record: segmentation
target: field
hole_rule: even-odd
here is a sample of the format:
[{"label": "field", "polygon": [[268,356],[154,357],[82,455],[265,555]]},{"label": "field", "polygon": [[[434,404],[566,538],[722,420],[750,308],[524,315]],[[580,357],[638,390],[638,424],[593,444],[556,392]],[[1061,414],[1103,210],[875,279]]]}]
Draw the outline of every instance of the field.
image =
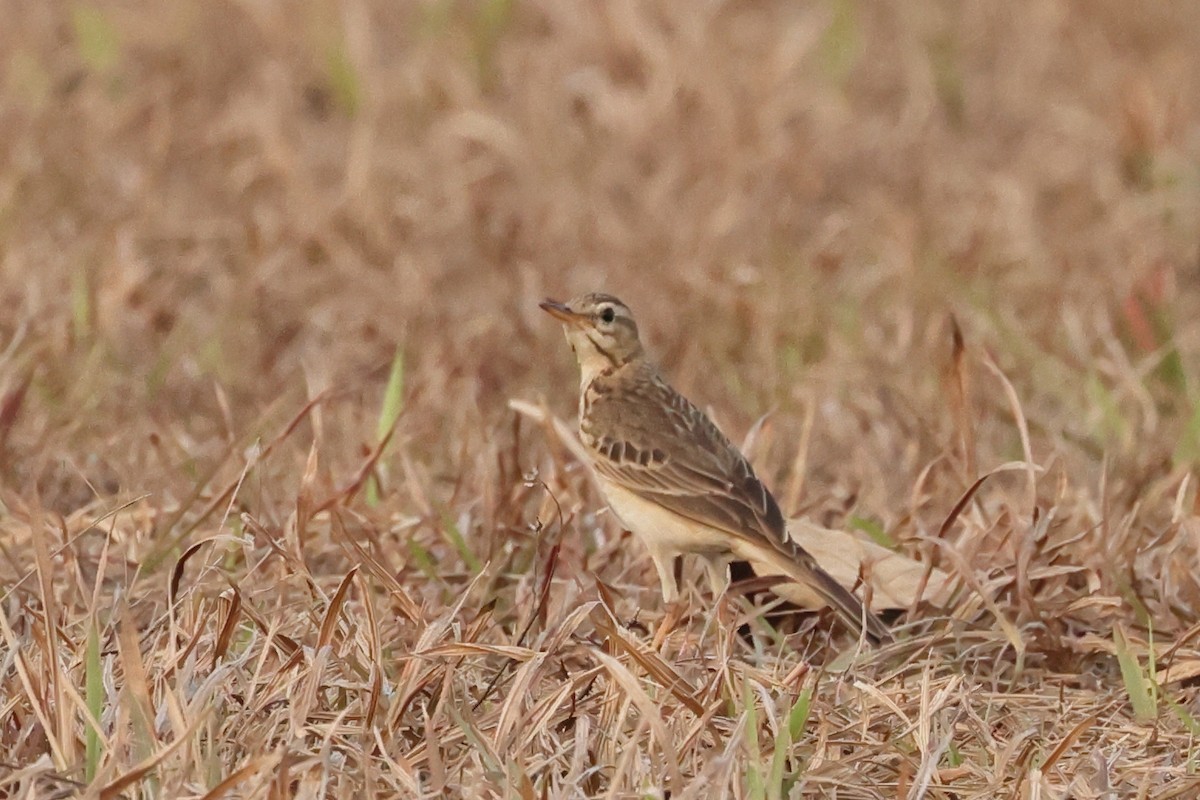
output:
[{"label": "field", "polygon": [[[862,2],[455,0],[90,0],[9,3],[0,32],[0,789],[3,797],[526,797],[1088,799],[1200,797],[1200,485],[1200,5],[1067,0]],[[893,611],[894,645],[862,645],[827,613],[761,613],[770,597],[737,590],[714,602],[696,564],[685,564],[686,613],[668,630],[654,569],[640,544],[614,522],[571,444],[579,376],[559,328],[536,304],[596,288],[626,300],[663,371],[741,444],[788,514],[864,538],[944,571],[958,587],[952,602]]]}]

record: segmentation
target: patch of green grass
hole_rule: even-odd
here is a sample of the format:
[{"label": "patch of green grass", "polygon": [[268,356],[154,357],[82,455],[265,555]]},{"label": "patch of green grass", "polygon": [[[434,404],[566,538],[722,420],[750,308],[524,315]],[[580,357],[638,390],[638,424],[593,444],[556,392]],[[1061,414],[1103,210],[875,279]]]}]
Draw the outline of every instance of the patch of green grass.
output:
[{"label": "patch of green grass", "polygon": [[478,574],[482,569],[482,564],[471,550],[458,526],[448,514],[443,514],[443,520],[442,531],[444,536],[453,546],[465,564],[472,574]]},{"label": "patch of green grass", "polygon": [[1085,396],[1089,406],[1100,411],[1094,434],[1101,445],[1125,441],[1129,431],[1129,427],[1113,394],[1095,371],[1090,371],[1084,385]]},{"label": "patch of green grass", "polygon": [[440,580],[440,573],[437,567],[435,560],[428,550],[413,538],[408,541],[408,547],[410,555],[413,561],[426,577],[432,580]]},{"label": "patch of green grass", "polygon": [[957,126],[961,124],[964,119],[966,98],[962,71],[959,66],[959,55],[955,39],[951,35],[942,34],[933,38],[927,47],[928,56],[937,94],[950,122]]},{"label": "patch of green grass", "polygon": [[495,83],[495,52],[502,37],[511,23],[516,0],[479,0],[473,29],[475,58],[481,86],[489,90]]},{"label": "patch of green grass", "polygon": [[890,536],[879,521],[869,518],[853,515],[848,518],[847,524],[850,528],[864,532],[877,544],[890,550],[896,550],[898,546],[897,542]]},{"label": "patch of green grass", "polygon": [[860,51],[860,37],[854,0],[831,0],[830,7],[832,18],[821,39],[819,49],[821,64],[826,74],[838,85],[844,85],[858,60]]},{"label": "patch of green grass", "polygon": [[792,752],[793,746],[803,735],[808,723],[811,708],[812,694],[812,686],[807,686],[801,692],[789,711],[785,725],[777,735],[767,785],[767,800],[783,800],[789,796],[799,770]]},{"label": "patch of green grass", "polygon": [[1200,463],[1200,403],[1193,403],[1190,415],[1181,432],[1173,454],[1173,459],[1176,464],[1193,464]]},{"label": "patch of green grass", "polygon": [[71,19],[77,51],[89,70],[102,75],[110,74],[117,66],[121,57],[121,42],[118,32],[111,22],[99,8],[83,3],[77,3],[72,8]]},{"label": "patch of green grass", "polygon": [[948,743],[945,755],[945,761],[947,766],[952,768],[960,766],[964,763],[965,759],[957,745],[952,741]]},{"label": "patch of green grass", "polygon": [[353,118],[360,111],[364,98],[364,88],[362,79],[352,60],[344,37],[340,37],[326,48],[325,63],[328,81],[336,106],[348,117]]}]

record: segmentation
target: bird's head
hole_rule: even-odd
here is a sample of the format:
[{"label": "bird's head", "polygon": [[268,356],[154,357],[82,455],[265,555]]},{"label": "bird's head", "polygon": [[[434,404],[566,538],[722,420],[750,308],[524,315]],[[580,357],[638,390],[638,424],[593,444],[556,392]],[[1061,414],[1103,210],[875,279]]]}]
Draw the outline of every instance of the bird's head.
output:
[{"label": "bird's head", "polygon": [[639,339],[637,326],[628,307],[614,296],[600,293],[587,293],[564,303],[547,299],[540,303],[540,307],[562,322],[566,336],[580,364],[585,383],[599,371],[609,367],[619,367],[643,356],[643,349]]}]

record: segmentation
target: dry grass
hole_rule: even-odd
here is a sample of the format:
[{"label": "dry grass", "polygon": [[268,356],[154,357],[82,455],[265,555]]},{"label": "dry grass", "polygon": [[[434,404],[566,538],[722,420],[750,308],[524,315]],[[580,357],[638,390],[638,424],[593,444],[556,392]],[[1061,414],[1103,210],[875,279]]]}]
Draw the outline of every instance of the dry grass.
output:
[{"label": "dry grass", "polygon": [[[0,48],[0,795],[19,797],[397,796],[983,798],[1196,797],[1200,513],[1194,471],[1200,452],[1200,6],[1028,0],[1024,2],[818,3],[298,0],[158,2],[8,3]],[[550,430],[509,410],[514,397],[571,417],[576,379],[568,350],[535,301],[593,287],[628,299],[668,373],[739,438],[767,411],[752,457],[788,509],[832,526],[863,529],[958,576],[965,586],[953,610],[902,614],[896,646],[863,651],[820,616],[764,623],[744,597],[718,605],[695,590],[690,615],[656,650],[652,636],[663,611],[648,558],[607,519],[586,472]]]}]

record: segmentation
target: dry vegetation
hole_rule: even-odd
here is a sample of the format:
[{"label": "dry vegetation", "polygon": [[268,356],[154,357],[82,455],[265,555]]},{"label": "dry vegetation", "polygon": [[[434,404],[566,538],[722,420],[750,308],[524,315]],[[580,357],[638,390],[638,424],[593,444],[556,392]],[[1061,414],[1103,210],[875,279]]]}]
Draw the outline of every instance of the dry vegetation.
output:
[{"label": "dry vegetation", "polygon": [[[1200,458],[1200,5],[1119,1],[867,3],[284,0],[9,2],[0,39],[0,795],[124,797],[572,797],[1101,798],[1198,796],[1200,527],[1194,467]],[[897,645],[864,650],[822,615],[762,622],[749,599],[691,592],[691,614],[661,643],[653,635],[664,612],[648,558],[606,517],[586,471],[554,432],[509,408],[519,398],[571,419],[577,375],[560,334],[535,301],[597,287],[632,304],[665,370],[739,439],[753,430],[753,459],[789,511],[871,536],[955,574],[964,586],[953,608],[900,614]]]}]

